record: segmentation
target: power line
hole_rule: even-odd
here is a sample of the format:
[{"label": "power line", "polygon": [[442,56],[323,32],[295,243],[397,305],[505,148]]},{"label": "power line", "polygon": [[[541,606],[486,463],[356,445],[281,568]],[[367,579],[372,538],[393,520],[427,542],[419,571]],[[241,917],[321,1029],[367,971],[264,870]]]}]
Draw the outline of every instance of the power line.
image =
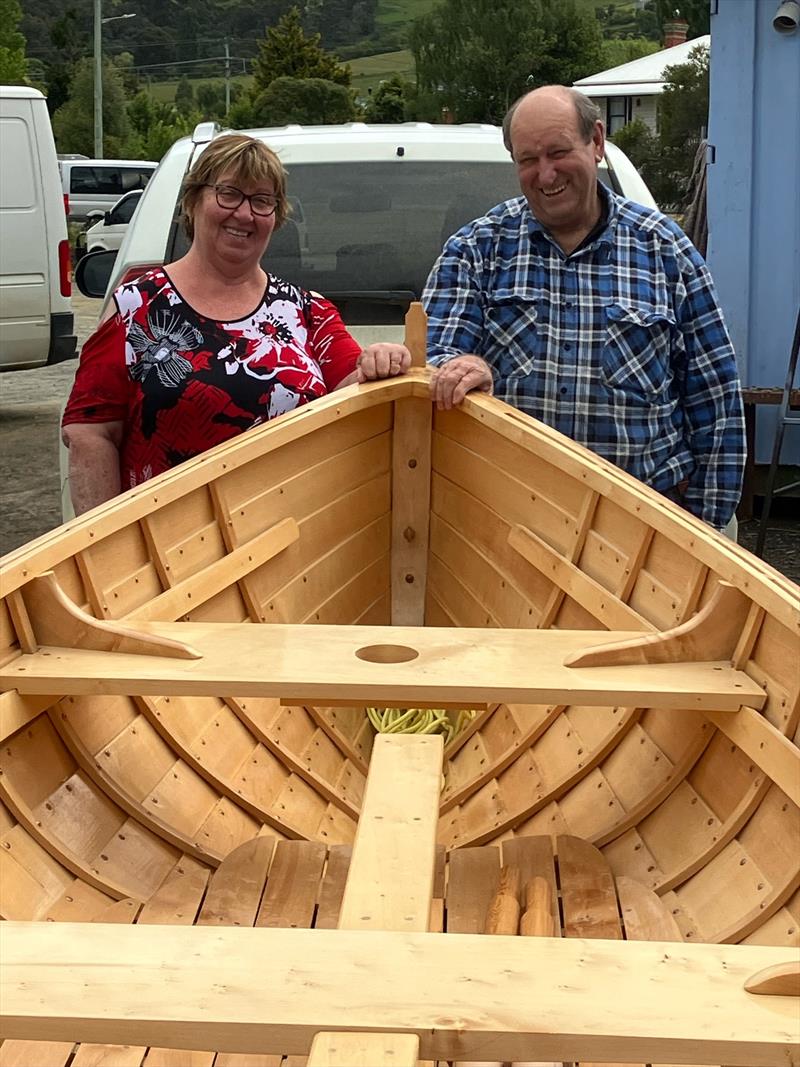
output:
[{"label": "power line", "polygon": [[192,60],[167,62],[158,64],[138,65],[132,65],[129,69],[136,71],[141,71],[152,70],[157,68],[161,69],[165,67],[175,67],[189,65],[194,65],[199,63],[220,62],[225,62],[228,60],[242,63],[242,70],[245,71],[245,66],[251,59],[244,57],[235,57],[217,56],[215,57],[205,57],[201,59]]}]

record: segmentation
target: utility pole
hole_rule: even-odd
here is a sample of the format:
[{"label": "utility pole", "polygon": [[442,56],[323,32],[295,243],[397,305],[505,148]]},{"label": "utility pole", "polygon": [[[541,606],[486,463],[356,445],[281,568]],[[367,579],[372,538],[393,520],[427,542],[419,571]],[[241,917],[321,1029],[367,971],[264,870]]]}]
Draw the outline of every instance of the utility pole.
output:
[{"label": "utility pole", "polygon": [[227,36],[224,43],[225,53],[225,109],[226,117],[230,110],[230,99],[231,93],[230,89],[231,73],[229,42]]},{"label": "utility pole", "polygon": [[102,44],[102,24],[113,21],[128,19],[136,17],[136,13],[132,13],[102,18],[102,0],[93,0],[94,20],[93,49],[94,83],[94,156],[98,159],[103,159],[103,115]]},{"label": "utility pole", "polygon": [[102,114],[103,102],[102,69],[102,25],[101,0],[94,0],[94,101],[94,156],[98,159],[103,159],[103,118]]}]

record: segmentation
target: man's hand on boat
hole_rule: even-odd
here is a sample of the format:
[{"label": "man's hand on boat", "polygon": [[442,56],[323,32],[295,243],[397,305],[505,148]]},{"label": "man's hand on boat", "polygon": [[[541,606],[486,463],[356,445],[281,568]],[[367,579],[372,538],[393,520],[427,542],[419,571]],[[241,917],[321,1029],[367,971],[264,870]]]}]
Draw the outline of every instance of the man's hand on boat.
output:
[{"label": "man's hand on boat", "polygon": [[493,388],[493,378],[491,368],[482,358],[476,355],[468,354],[455,357],[433,371],[431,382],[431,397],[439,410],[448,410],[460,404],[469,392],[477,390],[491,395]]},{"label": "man's hand on boat", "polygon": [[407,373],[411,365],[411,352],[402,344],[381,342],[373,344],[363,350],[357,360],[356,369],[356,382],[363,383],[393,377]]}]

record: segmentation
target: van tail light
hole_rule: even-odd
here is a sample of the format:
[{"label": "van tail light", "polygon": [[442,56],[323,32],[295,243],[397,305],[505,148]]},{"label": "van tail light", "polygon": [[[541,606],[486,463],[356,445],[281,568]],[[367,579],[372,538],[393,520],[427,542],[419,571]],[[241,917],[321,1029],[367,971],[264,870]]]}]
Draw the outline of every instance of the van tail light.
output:
[{"label": "van tail light", "polygon": [[65,214],[69,219],[69,197],[67,193],[63,193],[63,200],[64,206]]},{"label": "van tail light", "polygon": [[71,296],[72,286],[71,254],[68,240],[65,239],[59,242],[58,249],[60,288],[61,295],[67,297]]},{"label": "van tail light", "polygon": [[152,263],[148,264],[142,264],[130,267],[126,270],[122,277],[118,280],[117,285],[125,284],[140,277],[150,271],[162,267],[163,263]]}]

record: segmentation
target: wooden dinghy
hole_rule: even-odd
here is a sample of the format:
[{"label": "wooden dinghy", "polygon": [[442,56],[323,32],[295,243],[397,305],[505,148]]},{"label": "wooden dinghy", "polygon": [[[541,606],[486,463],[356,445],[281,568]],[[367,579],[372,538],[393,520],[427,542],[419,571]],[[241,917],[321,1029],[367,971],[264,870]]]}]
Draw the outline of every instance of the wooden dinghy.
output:
[{"label": "wooden dinghy", "polygon": [[[591,453],[492,399],[474,395],[456,412],[432,411],[424,369],[408,377],[344,391],[237,439],[9,555],[3,560],[0,617],[0,855],[2,1067],[213,1067],[443,1063],[540,1061],[787,1065],[800,1063],[798,1019],[800,720],[800,590],[776,572]],[[377,734],[364,708],[435,708],[445,734]]]}]

